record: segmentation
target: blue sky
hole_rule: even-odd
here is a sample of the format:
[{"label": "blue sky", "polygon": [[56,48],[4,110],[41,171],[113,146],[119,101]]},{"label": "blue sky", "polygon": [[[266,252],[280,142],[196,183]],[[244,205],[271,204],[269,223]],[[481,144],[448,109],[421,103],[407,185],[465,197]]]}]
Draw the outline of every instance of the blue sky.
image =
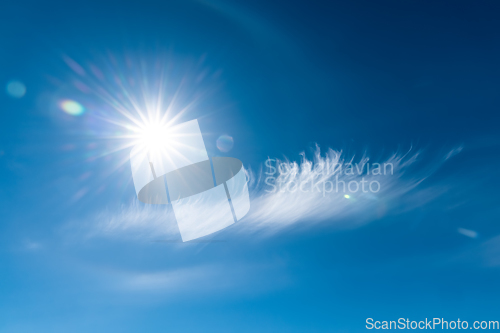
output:
[{"label": "blue sky", "polygon": [[[364,332],[366,318],[388,320],[442,317],[451,320],[498,320],[500,245],[498,170],[500,166],[499,105],[500,47],[498,43],[500,5],[492,1],[453,1],[425,2],[407,1],[301,2],[279,1],[169,1],[5,2],[0,5],[0,106],[0,332]],[[250,172],[251,210],[243,220],[199,242],[181,243],[170,207],[150,208],[136,200],[128,158],[130,140],[121,109],[132,109],[129,96],[153,103],[160,95],[178,123],[198,118],[209,156],[237,156]],[[335,161],[336,156],[346,161],[394,162],[396,174],[380,177],[382,191],[367,195],[269,194],[263,181],[266,158],[273,158],[304,169],[311,162]],[[235,146],[227,153],[217,149],[216,140],[222,135],[232,136]],[[65,111],[63,101],[75,101],[84,109]],[[13,89],[12,82],[20,82],[27,91]]]}]

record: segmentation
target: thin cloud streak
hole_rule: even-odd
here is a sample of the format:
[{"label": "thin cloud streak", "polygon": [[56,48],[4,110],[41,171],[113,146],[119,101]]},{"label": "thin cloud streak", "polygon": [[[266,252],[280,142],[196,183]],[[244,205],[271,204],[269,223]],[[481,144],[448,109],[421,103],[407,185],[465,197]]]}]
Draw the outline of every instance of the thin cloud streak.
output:
[{"label": "thin cloud streak", "polygon": [[[231,291],[232,296],[245,294],[253,296],[257,293],[284,288],[290,285],[293,281],[288,273],[286,262],[275,259],[264,263],[250,262],[231,262],[225,263],[217,262],[198,264],[187,262],[182,267],[167,267],[160,269],[132,269],[128,267],[109,265],[104,266],[80,264],[79,269],[79,278],[85,277],[80,283],[92,289],[97,289],[108,295],[117,294],[142,298],[146,303],[157,300],[165,301],[165,295],[171,296],[170,301],[178,300],[182,298],[196,298],[208,294]],[[95,282],[89,284],[89,280]]]}]

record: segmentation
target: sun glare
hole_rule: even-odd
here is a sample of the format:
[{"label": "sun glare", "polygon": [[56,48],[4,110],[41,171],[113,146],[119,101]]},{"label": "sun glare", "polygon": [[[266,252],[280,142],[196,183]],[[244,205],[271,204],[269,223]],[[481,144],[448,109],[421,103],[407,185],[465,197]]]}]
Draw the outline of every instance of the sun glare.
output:
[{"label": "sun glare", "polygon": [[[163,51],[150,58],[128,54],[123,56],[110,54],[106,57],[102,57],[97,63],[86,66],[71,59],[63,59],[77,76],[73,77],[75,93],[82,100],[74,100],[62,95],[56,106],[67,114],[75,117],[85,115],[85,126],[89,126],[89,135],[113,140],[100,155],[105,156],[125,150],[129,150],[136,146],[138,151],[148,154],[151,160],[166,160],[181,153],[177,151],[185,145],[185,138],[173,128],[197,106],[198,100],[205,95],[198,81],[183,73],[173,61],[169,51]],[[21,98],[24,91],[22,82],[11,81],[5,89],[13,97]],[[230,149],[232,144],[221,139],[221,149]],[[117,165],[116,169],[127,163],[128,159],[123,157]]]},{"label": "sun glare", "polygon": [[169,144],[169,132],[167,126],[159,123],[151,123],[143,128],[140,133],[140,140],[143,145],[149,150],[158,150],[163,148],[167,148]]}]

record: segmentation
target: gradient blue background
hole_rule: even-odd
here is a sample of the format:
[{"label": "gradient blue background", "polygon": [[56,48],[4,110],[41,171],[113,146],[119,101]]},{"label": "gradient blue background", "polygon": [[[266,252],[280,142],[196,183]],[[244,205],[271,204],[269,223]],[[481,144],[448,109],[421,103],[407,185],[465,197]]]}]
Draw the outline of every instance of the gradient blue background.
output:
[{"label": "gradient blue background", "polygon": [[[340,1],[326,2],[257,1],[204,1],[43,1],[4,1],[0,6],[0,231],[0,332],[365,332],[365,319],[389,320],[443,317],[452,320],[497,320],[500,270],[499,182],[500,30],[500,3],[493,1]],[[131,239],[83,237],[73,225],[94,218],[99,211],[129,205],[135,196],[128,164],[107,173],[120,153],[87,162],[110,147],[98,124],[90,122],[91,111],[79,117],[70,117],[52,105],[55,98],[78,98],[69,87],[74,74],[63,60],[64,54],[83,64],[108,54],[154,58],[166,49],[173,65],[179,67],[178,81],[188,66],[204,58],[203,67],[219,73],[215,91],[191,117],[198,117],[211,155],[216,154],[215,141],[220,134],[230,134],[236,143],[230,154],[257,170],[269,155],[299,160],[299,153],[314,146],[380,156],[412,146],[425,151],[429,163],[455,147],[463,147],[462,152],[447,162],[422,185],[443,192],[431,201],[405,210],[405,200],[390,202],[388,214],[363,226],[339,230],[326,222],[295,231],[293,227],[269,237],[225,231],[218,236],[225,242],[201,244],[156,243],[154,237]],[[131,290],[116,287],[125,275],[190,269],[200,267],[166,288],[153,282],[151,288]],[[26,96],[16,100],[3,89],[14,78],[27,86]],[[469,238],[457,232],[457,227],[478,231],[478,238]]]}]

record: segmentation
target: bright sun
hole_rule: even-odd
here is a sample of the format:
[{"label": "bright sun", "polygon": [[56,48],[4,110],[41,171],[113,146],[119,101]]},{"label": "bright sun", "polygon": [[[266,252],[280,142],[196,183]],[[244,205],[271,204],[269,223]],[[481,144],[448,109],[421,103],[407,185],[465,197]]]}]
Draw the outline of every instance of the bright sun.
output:
[{"label": "bright sun", "polygon": [[162,148],[166,148],[169,143],[169,132],[167,127],[163,124],[155,123],[151,123],[143,128],[140,133],[140,140],[142,144],[144,144],[147,149],[152,150],[158,150]]}]

